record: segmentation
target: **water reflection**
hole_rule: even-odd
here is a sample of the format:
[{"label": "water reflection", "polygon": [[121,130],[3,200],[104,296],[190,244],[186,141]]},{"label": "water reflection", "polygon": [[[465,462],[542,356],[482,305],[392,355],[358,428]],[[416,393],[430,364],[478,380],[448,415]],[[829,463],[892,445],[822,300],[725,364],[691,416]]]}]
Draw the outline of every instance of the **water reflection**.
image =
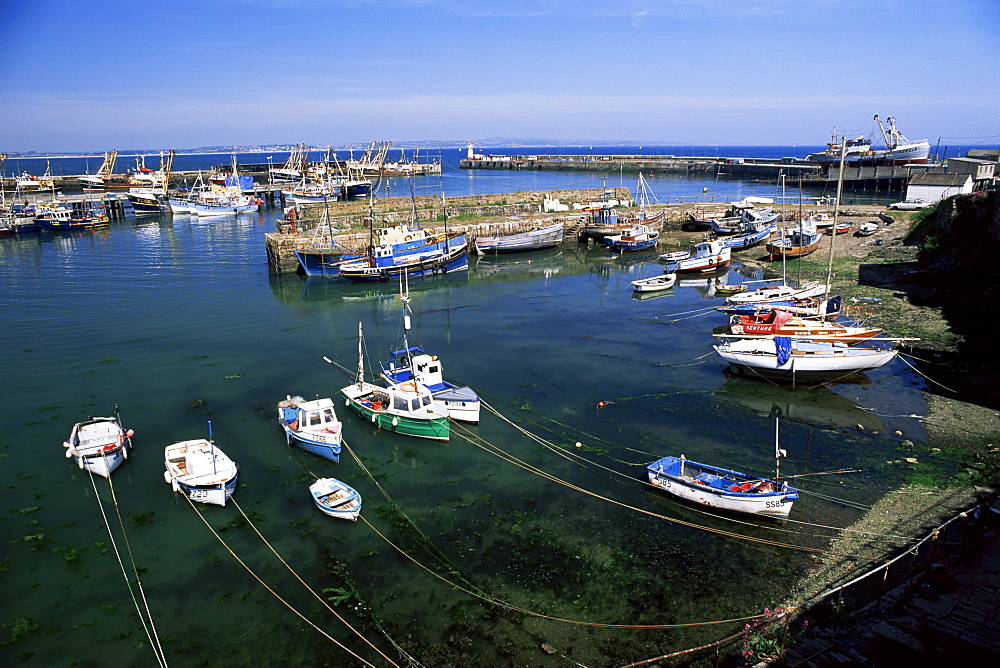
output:
[{"label": "water reflection", "polygon": [[722,386],[713,392],[714,397],[743,406],[760,414],[768,415],[777,407],[785,418],[807,424],[849,429],[861,428],[868,432],[885,430],[881,419],[849,399],[824,386],[795,389],[741,377],[730,376]]}]

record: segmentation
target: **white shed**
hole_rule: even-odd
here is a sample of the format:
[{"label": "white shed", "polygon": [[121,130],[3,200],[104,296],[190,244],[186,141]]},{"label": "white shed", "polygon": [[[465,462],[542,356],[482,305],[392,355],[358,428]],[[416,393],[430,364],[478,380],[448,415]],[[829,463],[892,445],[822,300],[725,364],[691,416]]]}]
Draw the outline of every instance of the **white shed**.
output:
[{"label": "white shed", "polygon": [[987,180],[993,178],[997,162],[972,158],[951,158],[947,160],[947,173],[962,174],[970,174],[975,181]]},{"label": "white shed", "polygon": [[933,203],[954,195],[971,193],[973,186],[973,178],[971,174],[930,173],[914,174],[907,183],[906,200],[921,200],[928,203]]}]

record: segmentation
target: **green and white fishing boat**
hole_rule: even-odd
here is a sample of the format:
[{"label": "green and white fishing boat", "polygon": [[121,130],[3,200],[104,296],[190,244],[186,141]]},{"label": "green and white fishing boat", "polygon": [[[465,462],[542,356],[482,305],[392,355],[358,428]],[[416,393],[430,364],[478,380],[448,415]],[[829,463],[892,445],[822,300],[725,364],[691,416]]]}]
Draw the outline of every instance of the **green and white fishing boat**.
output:
[{"label": "green and white fishing boat", "polygon": [[362,419],[382,428],[406,435],[437,440],[448,440],[450,435],[449,414],[447,406],[433,398],[430,390],[421,384],[412,381],[384,387],[364,381],[363,337],[361,324],[359,322],[359,359],[357,381],[340,390],[346,401],[345,405]]}]

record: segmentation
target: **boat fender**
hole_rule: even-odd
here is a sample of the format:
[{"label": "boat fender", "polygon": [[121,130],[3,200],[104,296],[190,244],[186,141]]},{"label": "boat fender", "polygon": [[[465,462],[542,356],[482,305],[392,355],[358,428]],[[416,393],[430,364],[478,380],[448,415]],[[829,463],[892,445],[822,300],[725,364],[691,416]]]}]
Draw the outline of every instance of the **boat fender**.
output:
[{"label": "boat fender", "polygon": [[345,406],[350,406],[350,401],[349,399],[345,399]]},{"label": "boat fender", "polygon": [[169,483],[173,483],[173,479],[169,471],[164,471],[163,475],[165,482]]},{"label": "boat fender", "polygon": [[372,412],[371,421],[373,424],[377,422],[377,416],[374,412],[373,414]]},{"label": "boat fender", "polygon": [[379,273],[379,279],[382,281],[386,281],[388,277],[387,271],[382,269]]},{"label": "boat fender", "polygon": [[398,427],[399,422],[398,417],[396,417],[394,416],[392,420],[392,426],[394,427]]},{"label": "boat fender", "polygon": [[181,490],[180,485],[176,480],[177,479],[172,479],[171,482],[171,487],[173,492],[178,494]]},{"label": "boat fender", "polygon": [[74,454],[75,450],[69,442],[64,442],[63,445],[66,449],[65,456],[67,458],[71,458]]},{"label": "boat fender", "polygon": [[84,458],[85,457],[80,456],[77,460],[78,465],[79,469],[83,470],[85,465]]},{"label": "boat fender", "polygon": [[122,452],[124,459],[127,459],[129,455],[128,452],[129,448],[127,447],[122,447]]}]

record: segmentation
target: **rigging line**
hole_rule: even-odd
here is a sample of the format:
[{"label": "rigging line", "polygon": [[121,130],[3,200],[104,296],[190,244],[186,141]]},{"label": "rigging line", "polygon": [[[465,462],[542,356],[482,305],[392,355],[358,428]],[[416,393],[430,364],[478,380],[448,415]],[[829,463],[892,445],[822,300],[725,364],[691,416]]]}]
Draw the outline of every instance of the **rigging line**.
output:
[{"label": "rigging line", "polygon": [[429,569],[392,542],[364,517],[359,518],[366,523],[372,530],[390,546],[421,569],[455,589],[493,605],[534,617],[572,624],[601,628],[636,629],[651,629],[678,628],[724,624],[759,619],[759,615],[715,621],[671,624],[636,625],[612,624],[574,620],[552,616],[530,610],[468,590]]},{"label": "rigging line", "polygon": [[956,391],[932,379],[924,374],[908,361],[904,357],[903,353],[899,353],[897,356],[914,371],[919,375],[923,377],[927,380],[952,393],[956,393]]},{"label": "rigging line", "polygon": [[[298,581],[331,613],[361,639],[391,664],[397,668],[399,667],[377,647],[332,608],[320,595],[316,593],[280,555],[260,532],[256,526],[245,513],[235,500],[236,499],[229,498],[249,525],[275,556]],[[390,637],[390,641],[399,650],[398,646]],[[413,659],[404,652],[402,653],[409,659]]]},{"label": "rigging line", "polygon": [[[716,515],[699,508],[691,508],[700,514],[719,518],[736,524],[807,537],[827,537],[826,534],[807,533],[782,527],[763,526],[759,524],[740,519]],[[883,537],[895,539],[908,539],[908,537],[889,534],[881,534],[807,522],[796,520],[786,519],[786,521],[806,526],[834,531],[853,533],[862,533],[877,538]],[[568,449],[565,452],[567,457],[574,457],[589,465],[630,481],[636,480],[624,473],[623,473],[589,460]],[[523,432],[529,437],[553,450],[555,454],[561,454],[561,446],[539,439],[529,432]],[[850,501],[842,501],[846,504],[862,510],[870,508]],[[841,501],[832,497],[825,497],[832,501]],[[523,431],[518,425],[511,423],[516,428]],[[502,415],[498,415],[501,419],[505,419]],[[800,476],[785,476],[791,478]],[[839,473],[837,471],[827,473]]]},{"label": "rigging line", "polygon": [[670,363],[657,363],[656,366],[665,367],[678,367],[692,365],[696,362],[710,356],[716,352],[713,350],[705,354],[687,361],[686,362]]},{"label": "rigging line", "polygon": [[479,589],[477,585],[472,582],[462,573],[460,568],[445,554],[439,550],[433,542],[406,514],[403,510],[385,490],[376,478],[349,446],[342,440],[343,446],[365,473],[388,502],[400,516],[404,518],[416,534],[420,537],[423,548],[437,559],[440,564],[448,569],[452,574],[465,582],[468,586]]},{"label": "rigging line", "polygon": [[[144,616],[137,600],[127,573],[116,541],[112,533],[108,519],[96,485],[93,472],[87,468],[99,507],[103,519],[124,579],[148,640],[152,649],[154,647],[153,638],[150,634],[150,630],[147,626],[147,615],[150,627],[153,619],[149,615],[148,603],[146,607],[146,616]],[[154,652],[159,666],[167,667],[167,663],[157,635]],[[138,580],[138,573],[133,560],[133,569],[136,570],[137,586],[142,593],[141,585]],[[102,452],[102,456],[106,460],[106,456]],[[108,479],[110,484],[110,470]],[[145,605],[145,598],[143,594],[143,600]],[[153,634],[155,637],[155,628]]]},{"label": "rigging line", "polygon": [[627,509],[684,526],[703,530],[715,534],[748,541],[807,552],[815,552],[832,554],[866,560],[860,555],[795,545],[753,537],[700,525],[675,518],[624,503],[596,493],[558,478],[507,453],[496,446],[484,441],[486,446],[466,438],[470,442],[504,460],[548,480],[582,493]]},{"label": "rigging line", "polygon": [[[710,307],[705,307],[698,309],[672,314],[663,317],[669,318],[673,318],[675,316],[686,315],[694,313],[702,314],[715,310],[714,306]],[[650,322],[659,322],[659,316],[652,318],[647,319]]]},{"label": "rigging line", "polygon": [[296,609],[258,576],[228,545],[223,539],[207,521],[200,511],[195,507],[193,502],[186,494],[182,494],[183,498],[188,502],[194,512],[221,544],[231,555],[255,580],[299,618],[329,640],[367,666],[375,668],[374,665],[355,653],[331,636]]}]

